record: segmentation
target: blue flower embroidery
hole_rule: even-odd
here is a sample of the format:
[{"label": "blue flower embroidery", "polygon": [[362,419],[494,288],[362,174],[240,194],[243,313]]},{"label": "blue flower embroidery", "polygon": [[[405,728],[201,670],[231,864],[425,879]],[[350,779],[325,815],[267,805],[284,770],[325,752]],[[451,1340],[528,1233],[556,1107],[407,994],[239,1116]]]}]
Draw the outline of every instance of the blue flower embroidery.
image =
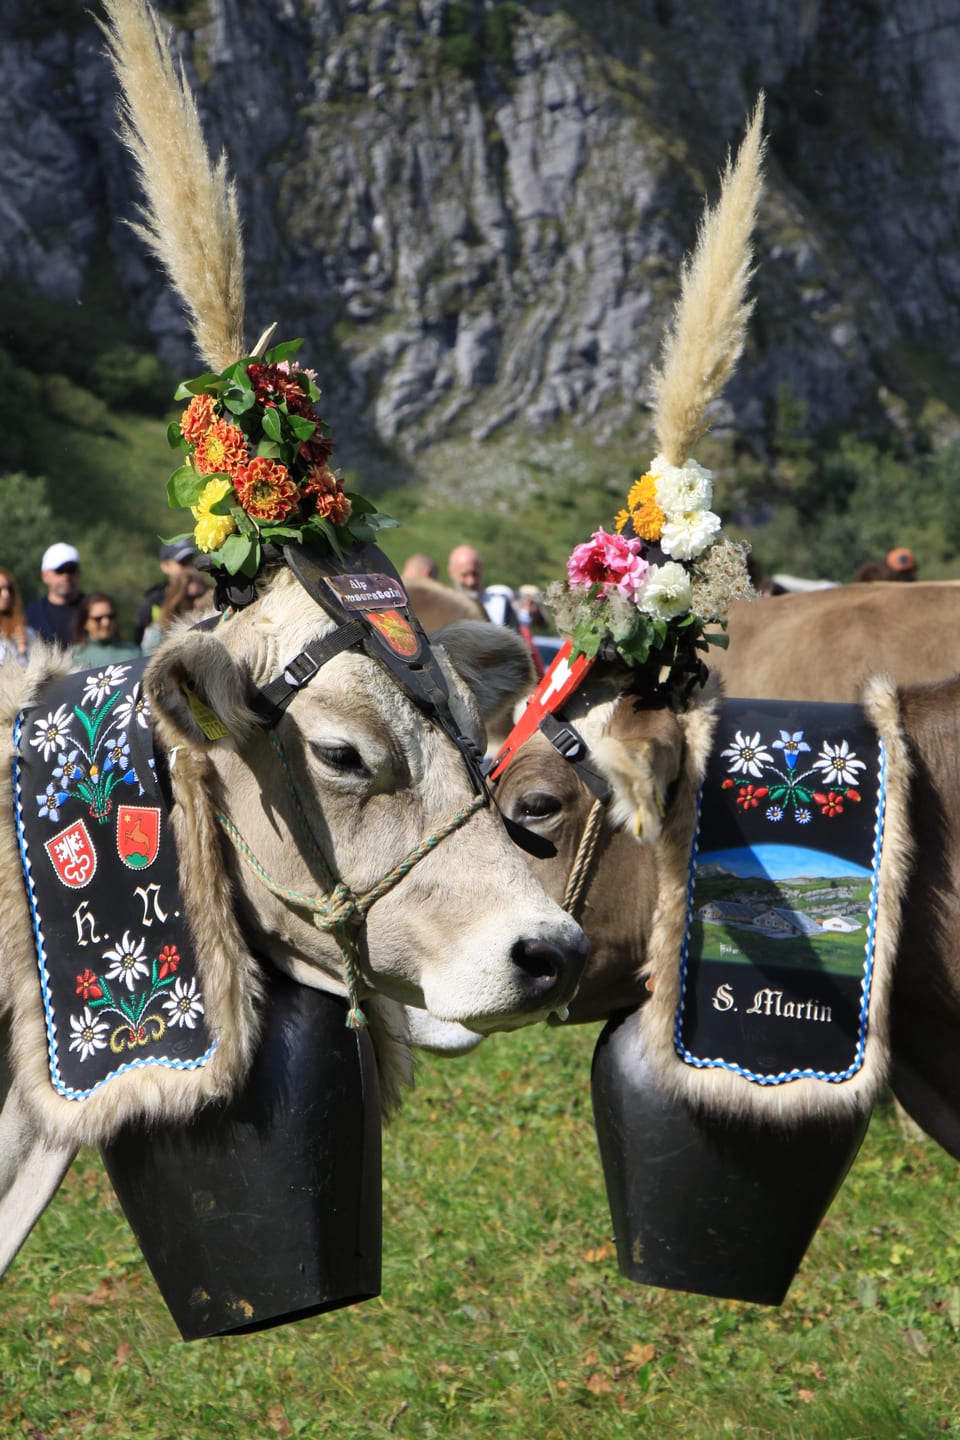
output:
[{"label": "blue flower embroidery", "polygon": [[787,766],[791,771],[795,768],[800,752],[809,752],[811,747],[803,739],[803,730],[791,733],[780,729],[780,739],[771,743],[773,749],[781,749],[784,753],[784,759]]},{"label": "blue flower embroidery", "polygon": [[797,823],[804,825],[810,823],[811,817],[811,812],[807,809],[801,808],[796,811],[795,816]]},{"label": "blue flower embroidery", "polygon": [[766,818],[774,823],[781,821],[784,813],[782,807],[774,805],[769,807],[766,811]]},{"label": "blue flower embroidery", "polygon": [[59,807],[69,798],[68,794],[58,789],[52,780],[43,794],[35,796],[39,806],[40,818],[46,817],[53,823],[59,822]]}]

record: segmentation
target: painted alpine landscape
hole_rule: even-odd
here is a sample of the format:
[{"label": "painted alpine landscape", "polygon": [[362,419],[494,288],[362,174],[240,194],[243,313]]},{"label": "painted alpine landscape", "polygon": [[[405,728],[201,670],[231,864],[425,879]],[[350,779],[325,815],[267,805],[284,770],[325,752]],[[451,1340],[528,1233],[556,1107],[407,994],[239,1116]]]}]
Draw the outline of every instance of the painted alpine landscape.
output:
[{"label": "painted alpine landscape", "polygon": [[824,971],[835,974],[857,974],[862,970],[869,929],[872,877],[866,869],[824,852],[786,845],[767,844],[700,855],[697,865],[691,920],[692,947],[704,960],[810,969],[813,953]]}]

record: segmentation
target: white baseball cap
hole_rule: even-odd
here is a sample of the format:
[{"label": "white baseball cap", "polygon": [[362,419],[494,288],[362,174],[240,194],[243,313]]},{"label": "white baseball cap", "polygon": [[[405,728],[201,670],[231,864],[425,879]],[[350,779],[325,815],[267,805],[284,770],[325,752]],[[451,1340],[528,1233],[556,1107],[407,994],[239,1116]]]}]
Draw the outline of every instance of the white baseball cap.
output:
[{"label": "white baseball cap", "polygon": [[41,561],[40,572],[57,570],[62,566],[69,563],[80,564],[80,558],[79,551],[73,546],[64,542],[56,542],[48,547],[44,553]]}]

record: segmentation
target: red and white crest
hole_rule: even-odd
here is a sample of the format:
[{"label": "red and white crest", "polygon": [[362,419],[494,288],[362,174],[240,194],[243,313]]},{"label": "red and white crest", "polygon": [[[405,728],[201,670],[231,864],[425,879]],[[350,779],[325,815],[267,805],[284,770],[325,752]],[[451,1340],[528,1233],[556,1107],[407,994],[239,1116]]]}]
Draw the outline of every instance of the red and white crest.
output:
[{"label": "red and white crest", "polygon": [[117,820],[117,848],[120,859],[129,868],[138,870],[147,868],[156,858],[159,850],[161,815],[160,808],[123,804],[118,807]]},{"label": "red and white crest", "polygon": [[83,820],[78,820],[44,843],[58,877],[69,888],[83,888],[92,881],[97,865],[97,857]]}]

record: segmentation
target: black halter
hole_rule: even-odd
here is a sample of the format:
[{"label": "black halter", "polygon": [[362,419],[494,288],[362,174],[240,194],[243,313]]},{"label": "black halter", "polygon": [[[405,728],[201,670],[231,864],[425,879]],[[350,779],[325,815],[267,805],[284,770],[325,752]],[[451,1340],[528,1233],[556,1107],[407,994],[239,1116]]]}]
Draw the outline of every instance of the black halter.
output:
[{"label": "black halter", "polygon": [[[438,726],[455,743],[463,758],[475,793],[489,796],[482,768],[482,755],[473,741],[462,734],[451,709],[448,683],[424,630],[414,614],[398,573],[384,553],[370,543],[339,557],[290,543],[278,554],[310,596],[336,624],[336,630],[310,643],[284,665],[282,671],[263,687],[254,690],[250,705],[266,728],[274,728],[293,699],[330,659],[349,650],[359,650],[379,665],[425,717]],[[254,594],[244,587],[242,602],[236,586],[223,586],[226,604],[249,603]]]}]

